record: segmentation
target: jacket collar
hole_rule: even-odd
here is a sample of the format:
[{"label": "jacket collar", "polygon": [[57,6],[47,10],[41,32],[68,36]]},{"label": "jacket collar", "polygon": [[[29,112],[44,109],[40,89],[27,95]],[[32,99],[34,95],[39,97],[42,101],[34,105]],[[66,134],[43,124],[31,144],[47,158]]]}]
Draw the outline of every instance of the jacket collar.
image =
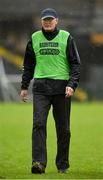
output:
[{"label": "jacket collar", "polygon": [[47,40],[51,40],[54,39],[59,32],[59,29],[58,31],[57,27],[53,30],[55,31],[50,32],[46,32],[42,27],[42,32],[45,37]]}]

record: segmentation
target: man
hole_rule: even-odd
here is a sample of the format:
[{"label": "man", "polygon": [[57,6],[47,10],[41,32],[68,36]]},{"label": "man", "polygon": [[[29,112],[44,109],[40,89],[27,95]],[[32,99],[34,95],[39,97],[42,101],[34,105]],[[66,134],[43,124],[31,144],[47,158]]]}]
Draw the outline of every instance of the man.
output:
[{"label": "man", "polygon": [[48,8],[43,10],[41,14],[41,20],[42,30],[36,32],[32,34],[32,36],[27,45],[24,61],[24,68],[22,78],[21,93],[21,97],[22,101],[26,102],[28,95],[28,87],[31,79],[34,78],[33,89],[33,119],[32,142],[32,167],[31,169],[32,173],[45,173],[45,170],[47,162],[46,135],[46,124],[49,110],[52,104],[53,110],[53,115],[55,122],[57,137],[57,147],[56,164],[58,172],[65,173],[69,167],[69,156],[70,134],[70,118],[71,98],[77,86],[79,81],[80,67],[80,61],[75,42],[69,32],[62,30],[57,29],[58,19],[57,13],[54,9]]}]

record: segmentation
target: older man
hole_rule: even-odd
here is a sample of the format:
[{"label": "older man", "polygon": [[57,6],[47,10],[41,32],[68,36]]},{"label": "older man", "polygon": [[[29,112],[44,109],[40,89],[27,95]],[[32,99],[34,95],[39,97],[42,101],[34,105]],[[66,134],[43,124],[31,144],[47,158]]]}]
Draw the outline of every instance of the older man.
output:
[{"label": "older man", "polygon": [[41,30],[33,33],[32,36],[27,45],[24,61],[24,69],[22,77],[21,94],[21,98],[24,102],[27,100],[28,92],[28,87],[32,78],[34,78],[33,89],[33,119],[32,142],[32,167],[31,169],[32,173],[45,173],[45,170],[47,162],[46,134],[46,128],[48,113],[52,104],[53,110],[53,115],[55,122],[57,137],[57,146],[56,165],[59,173],[65,173],[69,167],[69,156],[70,134],[70,118],[71,98],[77,86],[78,86],[80,70],[80,60],[74,40],[68,31],[61,30],[57,28],[58,21],[58,17],[57,13],[54,9],[48,8],[41,12]]}]

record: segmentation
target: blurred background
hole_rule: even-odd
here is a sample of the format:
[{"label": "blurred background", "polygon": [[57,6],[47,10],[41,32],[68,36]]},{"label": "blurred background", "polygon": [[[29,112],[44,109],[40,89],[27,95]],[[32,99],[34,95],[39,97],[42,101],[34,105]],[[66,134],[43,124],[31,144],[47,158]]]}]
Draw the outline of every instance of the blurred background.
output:
[{"label": "blurred background", "polygon": [[[0,0],[0,101],[20,101],[19,95],[20,91],[20,86],[22,70],[23,59],[25,51],[26,45],[32,33],[40,28],[40,13],[43,9],[48,7],[56,9],[60,18],[59,23],[59,27],[70,32],[75,39],[78,49],[82,63],[80,83],[78,88],[75,93],[74,100],[81,101],[94,101],[103,100],[103,84],[102,80],[103,70],[103,0],[51,0],[53,1],[45,0]],[[30,98],[31,96],[31,84],[29,89],[30,91]]]}]

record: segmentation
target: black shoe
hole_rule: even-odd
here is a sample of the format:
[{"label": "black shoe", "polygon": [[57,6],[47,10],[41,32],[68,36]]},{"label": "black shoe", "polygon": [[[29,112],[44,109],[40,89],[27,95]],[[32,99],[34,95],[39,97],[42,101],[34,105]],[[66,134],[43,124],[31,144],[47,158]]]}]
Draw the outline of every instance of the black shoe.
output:
[{"label": "black shoe", "polygon": [[67,172],[68,169],[58,169],[58,173],[62,173],[60,174],[64,173],[68,173]]},{"label": "black shoe", "polygon": [[44,165],[43,165],[39,162],[33,162],[32,169],[31,167],[31,172],[34,174],[40,174],[45,173],[45,169]]}]

